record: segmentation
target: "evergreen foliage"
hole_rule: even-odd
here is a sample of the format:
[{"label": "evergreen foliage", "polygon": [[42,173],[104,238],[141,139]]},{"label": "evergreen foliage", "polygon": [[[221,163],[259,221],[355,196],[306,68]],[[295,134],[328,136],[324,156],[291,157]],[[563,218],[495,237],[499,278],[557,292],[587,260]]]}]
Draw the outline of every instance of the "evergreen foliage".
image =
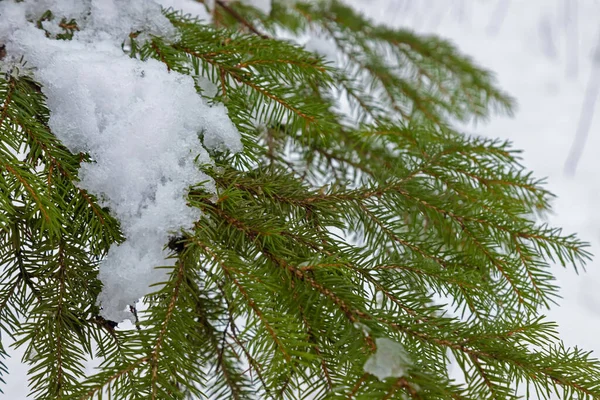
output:
[{"label": "evergreen foliage", "polygon": [[[494,111],[510,112],[513,100],[495,87],[492,74],[478,67],[446,40],[375,25],[338,1],[275,3],[269,16],[245,4],[216,0],[211,26],[171,9],[164,12],[181,34],[174,44],[157,37],[139,44],[133,31],[131,57],[160,60],[171,70],[210,79],[218,89],[213,95],[198,89],[209,102],[223,102],[243,137],[244,152],[214,154],[215,164],[204,169],[217,184],[217,196],[199,186],[189,190],[188,203],[204,213],[193,231],[176,232],[168,246],[174,255],[167,282],[144,300],[135,329],[125,330],[100,317],[96,300],[101,288],[96,269],[110,246],[123,240],[118,223],[94,196],[77,187],[77,167],[90,159],[84,154],[71,154],[48,129],[49,112],[39,85],[25,74],[0,76],[0,262],[0,328],[26,350],[31,392],[35,399],[182,399],[186,398],[235,399],[470,399],[538,397],[600,398],[600,363],[584,351],[563,347],[554,325],[540,315],[559,296],[549,263],[579,268],[589,256],[583,241],[537,221],[548,209],[552,195],[519,162],[519,154],[506,142],[463,135],[451,123],[487,117]],[[376,350],[375,338],[389,338],[403,345],[412,360],[406,375],[380,380],[364,371],[363,365]],[[332,40],[341,56],[343,69],[326,62],[324,58],[275,37],[283,32],[315,35]],[[464,382],[451,380],[447,368],[452,359],[464,371]],[[83,368],[90,357],[100,359],[100,368],[90,377]],[[78,22],[69,20],[64,34],[73,34]],[[349,104],[353,112],[344,113],[341,104]]]}]

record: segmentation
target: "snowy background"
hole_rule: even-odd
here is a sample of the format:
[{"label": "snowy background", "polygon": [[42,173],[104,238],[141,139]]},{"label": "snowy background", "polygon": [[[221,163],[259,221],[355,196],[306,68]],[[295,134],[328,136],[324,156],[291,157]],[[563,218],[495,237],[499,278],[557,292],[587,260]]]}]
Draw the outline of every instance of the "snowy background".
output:
[{"label": "snowy background", "polygon": [[[515,117],[495,117],[487,123],[465,128],[467,132],[512,140],[516,148],[524,149],[523,163],[539,177],[548,177],[548,187],[558,196],[554,202],[554,214],[549,217],[550,224],[564,228],[566,233],[576,232],[592,245],[591,252],[599,256],[587,265],[587,272],[577,276],[573,270],[554,269],[564,299],[548,313],[549,319],[557,321],[564,341],[570,346],[576,345],[600,355],[600,213],[598,209],[600,202],[600,158],[596,151],[600,146],[600,105],[592,105],[581,119],[581,112],[586,101],[595,100],[594,88],[600,81],[600,56],[594,64],[594,52],[600,41],[600,0],[347,0],[375,20],[394,26],[408,27],[422,33],[435,33],[450,39],[464,52],[472,56],[478,64],[496,72],[500,86],[518,100],[518,108]],[[26,399],[26,368],[20,365],[20,355],[15,353],[8,363],[10,374],[4,387],[4,399]],[[574,175],[565,174],[565,163],[580,121],[590,123],[588,138]],[[190,0],[164,0],[165,4],[183,3]]]}]

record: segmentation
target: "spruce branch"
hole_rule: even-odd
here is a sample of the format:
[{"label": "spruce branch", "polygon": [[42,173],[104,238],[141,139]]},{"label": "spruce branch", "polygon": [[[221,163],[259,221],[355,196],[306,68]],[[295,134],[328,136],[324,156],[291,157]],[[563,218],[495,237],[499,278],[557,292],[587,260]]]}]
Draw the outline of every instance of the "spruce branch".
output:
[{"label": "spruce branch", "polygon": [[[561,345],[556,326],[539,315],[558,295],[550,266],[553,262],[579,270],[590,257],[586,242],[537,221],[536,216],[550,210],[551,192],[520,164],[519,154],[508,142],[466,136],[453,128],[453,121],[486,118],[494,111],[511,112],[512,99],[496,87],[492,74],[476,65],[444,39],[375,25],[339,1],[297,2],[288,7],[276,0],[269,16],[245,3],[216,0],[212,25],[170,9],[163,14],[178,33],[168,38],[143,29],[131,32],[123,49],[136,63],[162,64],[168,77],[187,75],[194,78],[194,88],[207,104],[226,108],[230,120],[241,134],[244,149],[236,154],[214,147],[194,162],[210,183],[193,185],[186,194],[186,204],[201,215],[184,230],[166,232],[164,278],[138,305],[127,305],[135,321],[132,329],[100,317],[98,270],[112,246],[125,240],[106,200],[79,186],[78,173],[82,163],[96,163],[89,154],[70,152],[53,133],[46,88],[29,75],[10,74],[0,80],[0,327],[24,349],[30,368],[31,393],[37,398],[120,399],[253,398],[404,398],[423,399],[516,398],[519,384],[543,397],[600,398],[600,364],[588,353]],[[388,339],[403,348],[411,362],[384,380],[365,372],[365,364],[378,353],[378,339]],[[325,58],[277,38],[280,32],[328,39],[342,64],[326,63]],[[74,31],[87,29],[83,20],[55,20],[50,9],[37,23],[53,41],[46,24],[55,21],[64,32],[56,40],[77,41]],[[448,366],[452,361],[466,375],[461,383],[451,379]],[[83,365],[91,357],[101,359],[98,369],[87,377]],[[200,131],[197,135],[204,140],[214,132]]]},{"label": "spruce branch", "polygon": [[246,27],[250,32],[264,39],[269,39],[269,36],[261,33],[247,20],[243,17],[234,9],[228,5],[222,0],[215,0],[215,4],[222,8],[240,23]]}]

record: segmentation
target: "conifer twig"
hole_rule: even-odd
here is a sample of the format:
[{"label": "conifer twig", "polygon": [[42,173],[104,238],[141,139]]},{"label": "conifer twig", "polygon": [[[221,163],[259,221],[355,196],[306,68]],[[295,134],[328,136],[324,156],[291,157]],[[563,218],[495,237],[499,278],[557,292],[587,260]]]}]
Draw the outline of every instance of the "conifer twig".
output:
[{"label": "conifer twig", "polygon": [[237,11],[232,8],[222,0],[215,0],[216,5],[220,6],[222,8],[227,12],[234,18],[243,25],[256,35],[264,39],[270,39],[269,36],[260,32],[248,21],[240,15]]}]

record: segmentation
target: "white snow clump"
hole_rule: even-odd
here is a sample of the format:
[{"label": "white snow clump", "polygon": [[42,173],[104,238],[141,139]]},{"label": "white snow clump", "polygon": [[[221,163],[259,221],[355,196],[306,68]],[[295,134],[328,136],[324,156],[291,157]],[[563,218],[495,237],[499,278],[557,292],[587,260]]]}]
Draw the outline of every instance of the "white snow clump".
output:
[{"label": "white snow clump", "polygon": [[[175,41],[178,33],[161,12],[160,5],[150,0],[28,0],[18,3],[9,0],[0,2],[0,43],[5,43],[8,55],[25,57],[36,80],[41,83],[50,111],[50,129],[72,152],[87,152],[94,162],[82,164],[79,186],[99,197],[118,219],[126,239],[122,245],[111,247],[100,267],[99,276],[104,285],[99,298],[103,317],[117,322],[132,316],[124,309],[152,290],[149,286],[165,280],[165,271],[154,267],[174,264],[163,249],[173,231],[192,228],[200,212],[187,206],[184,197],[189,186],[207,181],[207,188],[215,188],[208,176],[198,170],[196,163],[211,163],[207,149],[226,149],[236,152],[241,150],[240,135],[228,116],[224,106],[208,106],[196,92],[193,78],[169,70],[157,60],[140,61],[125,54],[122,47],[131,32],[140,32],[137,41],[155,35]],[[80,31],[74,33],[72,40],[53,40],[31,22],[39,19],[46,10],[51,10],[55,18],[43,24],[57,23],[64,17],[77,20]],[[198,136],[201,131],[204,135],[204,148]]]},{"label": "white snow clump", "polygon": [[387,378],[392,377],[398,378],[404,376],[407,372],[411,364],[411,361],[407,352],[401,344],[387,338],[375,338],[377,350],[367,361],[364,366],[364,371],[373,375],[382,381]]}]

